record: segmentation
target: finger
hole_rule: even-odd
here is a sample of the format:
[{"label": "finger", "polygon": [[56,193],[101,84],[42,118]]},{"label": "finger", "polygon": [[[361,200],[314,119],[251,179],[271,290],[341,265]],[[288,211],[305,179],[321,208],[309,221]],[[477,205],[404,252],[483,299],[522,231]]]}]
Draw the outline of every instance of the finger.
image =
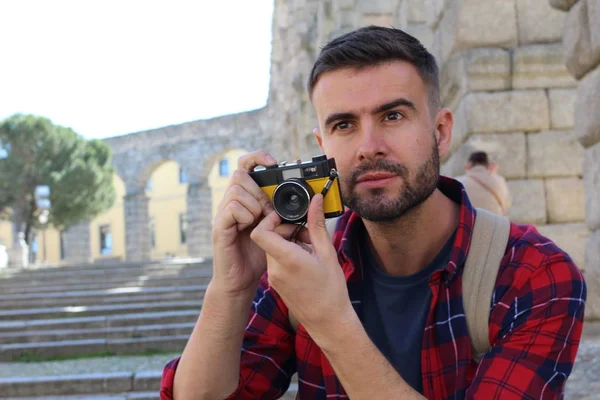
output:
[{"label": "finger", "polygon": [[297,244],[291,242],[285,239],[275,231],[281,224],[281,219],[276,212],[272,212],[263,219],[251,232],[251,239],[268,254],[277,260],[290,260],[294,263],[300,263],[298,257],[302,258],[307,253],[299,248]]},{"label": "finger", "polygon": [[[290,240],[293,233],[297,228],[298,230],[298,225],[294,224],[286,224],[282,223],[282,224],[275,228],[275,232],[287,240]],[[296,241],[302,242],[310,244],[310,238],[308,230],[306,227],[302,227],[296,235]]]},{"label": "finger", "polygon": [[222,229],[227,229],[237,224],[237,230],[241,231],[253,225],[255,221],[255,219],[251,212],[243,206],[238,201],[231,201],[225,208],[215,221],[215,225]]},{"label": "finger", "polygon": [[238,160],[238,168],[247,171],[252,171],[255,167],[260,166],[267,166],[272,165],[277,163],[276,159],[269,154],[263,151],[255,151],[241,156]]},{"label": "finger", "polygon": [[338,259],[330,237],[326,227],[326,220],[324,215],[323,202],[323,196],[318,192],[313,198],[309,207],[307,220],[307,224],[310,238],[310,242],[318,256],[323,259]]},{"label": "finger", "polygon": [[251,212],[255,219],[259,218],[263,212],[263,207],[256,198],[252,196],[249,192],[239,185],[233,185],[228,188],[223,197],[217,208],[217,212],[220,212],[226,208],[233,200],[238,202],[249,211]]},{"label": "finger", "polygon": [[273,207],[271,201],[268,196],[264,193],[258,185],[250,176],[247,172],[241,169],[239,169],[233,172],[232,177],[230,181],[230,186],[238,185],[241,187],[256,199],[260,204],[262,209],[265,216],[273,210]]}]

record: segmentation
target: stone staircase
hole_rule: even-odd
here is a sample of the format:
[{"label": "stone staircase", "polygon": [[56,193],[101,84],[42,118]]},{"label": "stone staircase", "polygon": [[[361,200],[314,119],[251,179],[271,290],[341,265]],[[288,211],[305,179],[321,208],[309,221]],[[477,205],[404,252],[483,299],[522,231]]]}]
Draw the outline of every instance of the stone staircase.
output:
[{"label": "stone staircase", "polygon": [[199,260],[183,262],[118,265],[90,265],[18,270],[9,269],[0,271],[0,399],[93,400],[157,399],[163,366],[182,351],[198,316],[212,269],[210,262]]}]

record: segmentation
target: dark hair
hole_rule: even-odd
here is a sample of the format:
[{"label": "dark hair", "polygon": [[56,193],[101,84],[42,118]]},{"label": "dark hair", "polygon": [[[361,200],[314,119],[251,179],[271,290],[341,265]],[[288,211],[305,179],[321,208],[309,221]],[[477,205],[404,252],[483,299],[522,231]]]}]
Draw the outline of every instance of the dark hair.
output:
[{"label": "dark hair", "polygon": [[479,165],[488,166],[489,161],[487,153],[482,151],[472,152],[469,158],[469,162],[470,162],[474,165]]},{"label": "dark hair", "polygon": [[441,105],[438,73],[438,67],[434,56],[414,37],[399,29],[376,26],[364,27],[343,35],[333,40],[323,47],[311,71],[308,82],[308,91],[311,98],[316,84],[320,76],[324,73],[347,67],[360,69],[395,60],[407,61],[415,66],[428,89],[429,103],[431,113],[435,114]]}]

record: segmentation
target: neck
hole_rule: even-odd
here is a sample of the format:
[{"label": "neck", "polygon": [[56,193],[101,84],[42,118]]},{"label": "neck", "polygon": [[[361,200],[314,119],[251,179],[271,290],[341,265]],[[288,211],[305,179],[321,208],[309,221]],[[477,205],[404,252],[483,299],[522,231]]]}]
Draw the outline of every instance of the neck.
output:
[{"label": "neck", "polygon": [[407,276],[415,273],[426,267],[436,256],[446,243],[458,225],[460,208],[459,206],[436,189],[430,197],[420,205],[412,209],[396,220],[382,223],[363,220],[368,236],[369,243],[375,257],[387,274],[394,276]]}]

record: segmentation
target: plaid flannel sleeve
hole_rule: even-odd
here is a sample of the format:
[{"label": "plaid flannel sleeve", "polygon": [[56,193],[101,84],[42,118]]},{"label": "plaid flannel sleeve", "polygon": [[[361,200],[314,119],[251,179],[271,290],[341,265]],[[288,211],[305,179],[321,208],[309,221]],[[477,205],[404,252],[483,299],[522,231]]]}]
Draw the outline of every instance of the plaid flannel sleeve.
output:
[{"label": "plaid flannel sleeve", "polygon": [[[295,373],[294,334],[290,324],[287,308],[277,293],[269,286],[266,273],[262,278],[251,308],[248,325],[245,332],[242,349],[239,387],[227,399],[243,400],[258,399],[275,399],[281,397],[288,389],[292,375]],[[175,372],[179,359],[175,359],[166,366],[163,372],[160,394],[162,400],[173,400],[172,391]]]},{"label": "plaid flannel sleeve", "polygon": [[521,250],[513,250],[511,262],[499,275],[492,303],[492,311],[490,315],[490,338],[492,347],[482,360],[465,398],[498,399],[551,399],[562,398],[566,381],[572,369],[582,333],[586,288],[582,274],[570,258],[552,243],[535,243]]}]

